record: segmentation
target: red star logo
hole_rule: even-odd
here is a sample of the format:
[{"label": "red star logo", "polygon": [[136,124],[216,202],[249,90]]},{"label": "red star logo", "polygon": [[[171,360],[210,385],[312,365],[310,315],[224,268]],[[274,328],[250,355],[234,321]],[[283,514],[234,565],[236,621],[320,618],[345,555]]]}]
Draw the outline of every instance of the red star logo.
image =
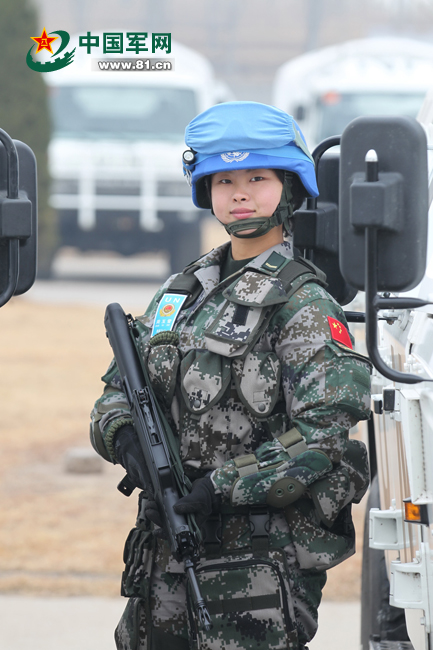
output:
[{"label": "red star logo", "polygon": [[36,50],[36,54],[42,50],[47,49],[52,55],[53,53],[51,46],[51,42],[57,39],[58,37],[48,37],[45,27],[42,32],[41,37],[29,37],[33,40],[38,44],[38,49]]}]

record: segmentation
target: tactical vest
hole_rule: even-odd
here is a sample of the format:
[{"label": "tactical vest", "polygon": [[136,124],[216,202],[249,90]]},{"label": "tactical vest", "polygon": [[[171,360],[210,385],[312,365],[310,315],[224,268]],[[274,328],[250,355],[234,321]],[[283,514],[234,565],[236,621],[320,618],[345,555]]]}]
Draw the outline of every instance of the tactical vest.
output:
[{"label": "tactical vest", "polygon": [[[276,277],[281,281],[288,300],[301,286],[307,282],[314,281],[325,287],[327,286],[326,279],[326,275],[310,261],[302,257],[294,259],[289,259],[274,251],[262,265],[263,274],[269,277],[269,271],[271,271],[271,277]],[[194,274],[200,267],[193,263],[185,268],[183,272],[176,277],[165,292],[187,294],[187,298],[183,305],[182,309],[187,308],[194,304],[200,295],[203,289],[201,283]],[[248,307],[244,309],[239,309],[237,320],[242,320],[246,318],[245,311]],[[260,269],[254,269],[255,271],[260,272]]]}]

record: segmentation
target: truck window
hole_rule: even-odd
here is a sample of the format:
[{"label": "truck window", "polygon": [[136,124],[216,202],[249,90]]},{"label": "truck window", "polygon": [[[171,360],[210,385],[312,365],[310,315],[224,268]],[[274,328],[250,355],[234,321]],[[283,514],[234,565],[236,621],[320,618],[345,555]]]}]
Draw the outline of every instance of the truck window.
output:
[{"label": "truck window", "polygon": [[424,99],[425,93],[347,93],[327,92],[318,99],[317,106],[318,121],[316,142],[319,142],[328,137],[341,134],[349,122],[360,116],[373,115],[377,116],[386,115],[404,115],[412,117],[416,117]]},{"label": "truck window", "polygon": [[184,128],[197,112],[194,90],[178,88],[127,86],[89,86],[60,86],[51,89],[50,99],[54,137],[100,139],[113,138],[134,140],[139,139],[177,140],[184,137]]}]

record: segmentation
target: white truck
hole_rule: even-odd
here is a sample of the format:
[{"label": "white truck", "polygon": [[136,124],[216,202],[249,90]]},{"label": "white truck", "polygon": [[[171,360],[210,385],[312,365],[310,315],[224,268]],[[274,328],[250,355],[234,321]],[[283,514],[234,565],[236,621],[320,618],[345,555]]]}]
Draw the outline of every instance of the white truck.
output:
[{"label": "white truck", "polygon": [[[433,228],[427,233],[428,212],[433,196],[433,93],[428,91],[433,81],[433,46],[405,39],[380,39],[353,41],[300,56],[279,69],[274,85],[274,104],[296,117],[312,149],[317,146],[318,173],[321,195],[317,206],[311,201],[299,222],[298,242],[320,266],[323,261],[335,295],[354,297],[351,287],[366,289],[366,335],[368,352],[375,365],[372,378],[372,418],[367,426],[372,480],[365,521],[362,576],[361,641],[363,650],[433,650],[433,303],[433,269]],[[427,143],[420,126],[413,143],[405,134],[404,119],[390,115],[417,116],[427,136]],[[327,142],[340,145],[338,135],[342,134],[340,154],[323,154]],[[377,259],[365,259],[367,239],[371,250],[376,250]],[[360,322],[362,316],[351,313],[350,320]],[[336,270],[338,256],[342,277]],[[339,224],[339,243],[334,241]],[[406,282],[406,271],[413,276]]]},{"label": "white truck", "polygon": [[427,43],[406,38],[388,37],[379,37],[350,41],[313,51],[290,60],[277,70],[273,87],[273,104],[295,117],[311,149],[328,137],[340,134],[351,120],[362,115],[389,115],[400,114],[416,117],[433,78],[433,46]]},{"label": "white truck", "polygon": [[[349,322],[365,322],[366,348],[374,366],[372,380],[372,417],[368,424],[368,437],[372,482],[367,509],[363,551],[361,640],[363,650],[433,650],[433,228],[428,228],[433,189],[433,93],[428,93],[417,120],[403,116],[360,117],[349,123],[340,138],[331,138],[316,149],[320,197],[317,205],[311,204],[299,214],[299,225],[306,219],[311,226],[297,233],[298,217],[294,234],[313,261],[321,261],[324,272],[331,270],[331,291],[344,297],[348,287],[365,291],[365,314],[346,312]],[[339,154],[325,154],[325,148],[340,145]],[[334,255],[339,257],[340,275],[335,275]],[[338,216],[338,237],[335,222],[336,212]]]},{"label": "white truck", "polygon": [[[412,205],[405,203],[404,218],[415,227],[415,214],[420,204],[424,203],[425,222],[429,209],[428,235],[420,237],[416,246],[407,246],[408,267],[425,257],[426,270],[423,279],[410,290],[399,294],[395,305],[377,312],[382,319],[379,330],[378,347],[380,357],[392,371],[384,376],[380,368],[373,371],[373,425],[370,429],[370,454],[373,466],[373,480],[369,498],[364,539],[362,640],[363,648],[414,648],[418,650],[431,650],[433,645],[433,361],[433,233],[431,204],[433,195],[433,95],[429,90],[418,116],[427,137],[427,152],[420,151],[427,168],[427,176],[424,189],[414,196]],[[400,155],[410,157],[411,153],[403,144]],[[403,204],[410,189],[406,187],[400,197]],[[418,307],[409,305],[412,298],[421,301]],[[398,298],[409,302],[399,306]],[[405,260],[400,257],[399,263],[405,266]],[[407,374],[394,375],[395,371]]]},{"label": "white truck", "polygon": [[[172,271],[177,271],[200,254],[200,220],[207,212],[198,210],[192,204],[189,189],[182,173],[181,156],[184,149],[184,129],[188,122],[198,113],[214,104],[231,98],[228,89],[216,79],[210,63],[198,53],[173,41],[170,54],[102,54],[102,47],[88,55],[86,48],[79,46],[78,37],[72,37],[68,50],[76,49],[73,62],[65,68],[43,75],[49,87],[53,129],[49,150],[49,168],[53,182],[50,200],[59,217],[60,245],[74,246],[81,250],[114,250],[126,255],[151,251],[168,251]],[[132,59],[171,60],[174,70],[147,70],[148,63],[135,70],[98,70],[97,60],[111,61]],[[103,35],[94,33],[102,43]]]}]

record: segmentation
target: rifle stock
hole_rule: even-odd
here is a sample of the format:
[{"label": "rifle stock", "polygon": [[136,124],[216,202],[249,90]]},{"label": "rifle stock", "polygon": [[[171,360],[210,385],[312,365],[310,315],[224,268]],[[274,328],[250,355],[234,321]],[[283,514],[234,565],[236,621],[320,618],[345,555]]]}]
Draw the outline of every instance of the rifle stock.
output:
[{"label": "rifle stock", "polygon": [[187,577],[188,577],[200,626],[207,630],[211,627],[210,618],[204,600],[201,595],[194,570],[194,559],[197,555],[198,544],[185,516],[177,514],[173,508],[180,496],[175,484],[173,466],[166,441],[164,427],[159,416],[153,389],[143,370],[135,344],[132,338],[131,324],[119,303],[111,303],[107,307],[104,321],[108,338],[111,345],[129,405],[135,428],[146,463],[145,472],[162,516],[172,553],[183,560]]}]

